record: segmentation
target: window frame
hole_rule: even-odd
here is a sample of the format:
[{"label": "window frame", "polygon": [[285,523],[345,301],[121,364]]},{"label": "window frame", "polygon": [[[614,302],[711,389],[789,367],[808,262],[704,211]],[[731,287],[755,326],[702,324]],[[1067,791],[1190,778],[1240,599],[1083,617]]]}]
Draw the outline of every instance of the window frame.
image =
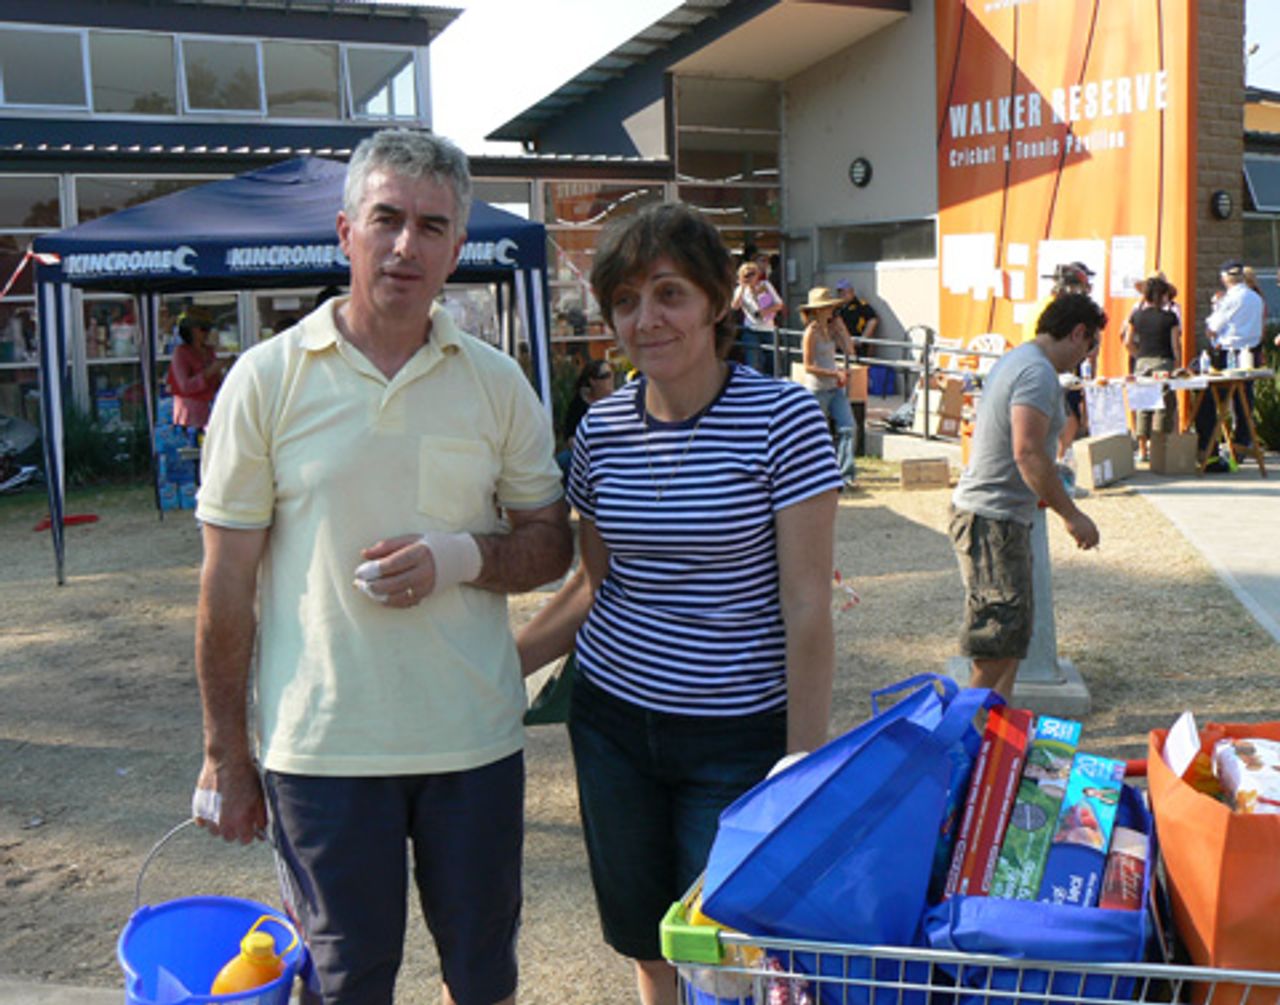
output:
[{"label": "window frame", "polygon": [[[197,117],[224,116],[232,119],[243,120],[254,118],[266,119],[266,101],[263,58],[261,39],[256,37],[223,36],[206,34],[175,33],[180,117],[193,116]],[[257,76],[258,109],[254,111],[243,109],[196,108],[191,105],[187,78],[185,45],[187,41],[208,42],[227,45],[251,45],[255,55]]]},{"label": "window frame", "polygon": [[92,96],[91,73],[88,48],[87,29],[54,25],[37,25],[19,22],[0,22],[0,30],[24,31],[30,33],[73,35],[78,37],[83,98],[83,104],[57,104],[25,103],[9,101],[5,96],[3,73],[0,73],[0,110],[9,111],[44,112],[76,112],[87,113],[92,111]]},{"label": "window frame", "polygon": [[[353,121],[343,116],[346,111],[346,69],[342,43],[326,39],[316,39],[273,37],[263,37],[258,39],[259,62],[261,83],[260,87],[264,118],[274,123],[308,124],[341,123]],[[270,96],[267,75],[266,48],[271,44],[330,46],[335,50],[337,75],[336,83],[337,91],[335,95],[337,110],[337,118],[286,116],[273,116],[270,111]]]},{"label": "window frame", "polygon": [[[180,48],[177,34],[164,32],[149,32],[133,29],[91,28],[86,30],[85,52],[88,77],[86,83],[91,113],[116,120],[151,121],[161,121],[181,119],[185,115],[182,111],[182,86],[180,60]],[[103,35],[138,35],[156,38],[165,38],[169,41],[174,76],[173,85],[174,112],[168,113],[122,112],[100,111],[94,101],[94,82],[92,78],[92,43],[94,34]]]},{"label": "window frame", "polygon": [[[347,122],[404,123],[416,122],[426,125],[430,123],[429,108],[429,95],[423,92],[426,78],[426,68],[423,64],[419,47],[384,43],[343,42],[340,46],[340,82],[343,93],[343,109],[349,117]],[[352,75],[350,71],[349,59],[351,50],[382,50],[409,54],[413,72],[413,87],[416,109],[413,115],[370,115],[357,113],[352,86]]]},{"label": "window frame", "polygon": [[[938,218],[936,214],[925,216],[899,217],[885,219],[851,221],[823,224],[815,228],[815,241],[819,269],[876,267],[885,263],[893,263],[894,267],[937,264],[939,259],[939,243]],[[862,259],[827,259],[824,254],[823,237],[826,232],[909,223],[929,224],[933,232],[934,255],[927,257]]]}]

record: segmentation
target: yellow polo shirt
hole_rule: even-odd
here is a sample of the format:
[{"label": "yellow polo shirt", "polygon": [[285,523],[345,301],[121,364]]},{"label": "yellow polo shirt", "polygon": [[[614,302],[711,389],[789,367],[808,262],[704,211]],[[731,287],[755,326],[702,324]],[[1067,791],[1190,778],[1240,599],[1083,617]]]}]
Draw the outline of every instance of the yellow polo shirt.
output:
[{"label": "yellow polo shirt", "polygon": [[433,309],[431,338],[390,380],[339,334],[333,322],[337,299],[327,302],[292,329],[246,352],[230,371],[216,401],[205,442],[197,515],[204,523],[229,528],[271,528],[259,578],[260,616],[254,699],[261,764],[285,773],[346,776],[444,772],[482,766],[522,748],[525,695],[503,595],[465,586],[446,589],[403,611],[376,604],[351,586],[361,549],[383,538],[435,530],[493,533],[501,530],[499,508],[532,509],[548,505],[563,495],[549,420],[515,361],[457,329],[447,311]]}]

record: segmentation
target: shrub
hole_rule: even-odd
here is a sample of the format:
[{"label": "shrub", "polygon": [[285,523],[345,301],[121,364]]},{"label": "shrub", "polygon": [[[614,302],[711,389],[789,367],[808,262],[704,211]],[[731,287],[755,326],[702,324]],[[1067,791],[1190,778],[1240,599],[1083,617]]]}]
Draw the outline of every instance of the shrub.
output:
[{"label": "shrub", "polygon": [[67,484],[73,487],[135,479],[147,473],[151,462],[151,449],[145,419],[131,425],[115,424],[108,427],[98,422],[88,413],[69,403],[64,412],[64,460]]},{"label": "shrub", "polygon": [[[1255,381],[1254,418],[1259,436],[1269,449],[1280,449],[1280,381],[1273,379]],[[1280,350],[1273,344],[1274,334],[1273,326],[1268,325],[1268,331],[1263,340],[1262,349],[1263,359],[1257,361],[1274,370],[1280,369]]]}]

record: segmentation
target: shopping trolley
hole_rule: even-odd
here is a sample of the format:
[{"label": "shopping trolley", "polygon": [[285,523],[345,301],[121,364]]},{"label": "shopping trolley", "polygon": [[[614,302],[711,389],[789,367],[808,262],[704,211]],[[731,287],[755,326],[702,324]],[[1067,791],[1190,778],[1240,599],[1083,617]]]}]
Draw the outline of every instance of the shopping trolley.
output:
[{"label": "shopping trolley", "polygon": [[1280,999],[1280,972],[1233,970],[1166,964],[1041,961],[949,951],[845,944],[750,936],[707,924],[695,924],[688,921],[696,889],[672,907],[661,923],[662,953],[677,968],[681,1005],[1128,1005],[1132,1003],[1192,1002],[1196,1005],[1275,1005]]}]

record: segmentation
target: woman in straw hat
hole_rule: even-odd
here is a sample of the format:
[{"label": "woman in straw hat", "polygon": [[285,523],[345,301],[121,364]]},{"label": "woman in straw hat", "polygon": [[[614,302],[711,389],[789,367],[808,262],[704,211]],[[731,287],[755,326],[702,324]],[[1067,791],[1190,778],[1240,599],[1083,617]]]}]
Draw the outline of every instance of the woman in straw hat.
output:
[{"label": "woman in straw hat", "polygon": [[606,942],[633,962],[643,1005],[675,1005],[676,974],[663,959],[658,937],[660,917],[705,868],[721,810],[760,780],[783,754],[814,749],[826,739],[834,659],[830,588],[839,477],[821,413],[804,389],[726,360],[734,335],[730,314],[734,279],[731,260],[715,227],[685,204],[653,206],[606,229],[590,275],[594,297],[640,376],[589,409],[575,437],[568,496],[579,512],[580,569],[519,635],[517,643],[526,674],[574,648],[578,667],[568,719],[588,858]]},{"label": "woman in straw hat", "polygon": [[[835,427],[837,462],[846,487],[852,487],[856,477],[855,447],[857,427],[846,389],[853,350],[849,333],[834,312],[844,301],[836,292],[825,287],[810,289],[806,304],[799,309],[805,325],[803,345],[804,384],[816,397],[823,411]],[[844,365],[837,365],[836,356],[837,349],[844,353]]]}]

